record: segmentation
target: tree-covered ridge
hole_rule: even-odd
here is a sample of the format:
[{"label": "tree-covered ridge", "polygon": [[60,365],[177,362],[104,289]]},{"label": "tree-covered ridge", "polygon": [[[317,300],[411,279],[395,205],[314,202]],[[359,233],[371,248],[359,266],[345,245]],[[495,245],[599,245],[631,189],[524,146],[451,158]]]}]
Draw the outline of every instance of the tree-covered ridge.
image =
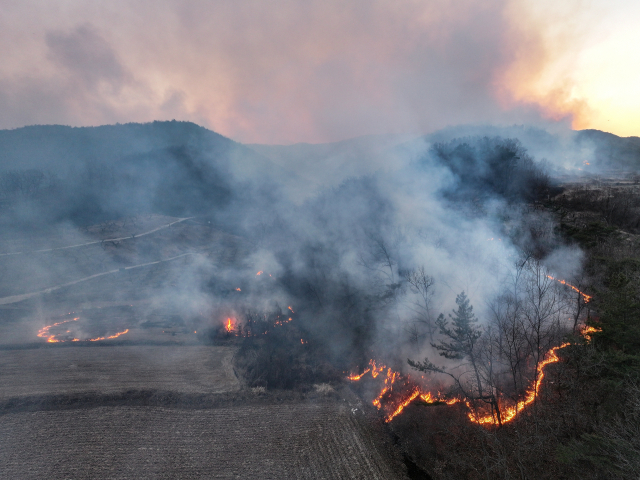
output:
[{"label": "tree-covered ridge", "polygon": [[468,137],[432,145],[430,156],[451,170],[457,180],[453,186],[444,192],[453,199],[485,199],[492,196],[496,196],[512,201],[520,200],[531,201],[548,194],[551,187],[550,179],[543,166],[536,162],[517,139],[507,139],[499,137]]}]

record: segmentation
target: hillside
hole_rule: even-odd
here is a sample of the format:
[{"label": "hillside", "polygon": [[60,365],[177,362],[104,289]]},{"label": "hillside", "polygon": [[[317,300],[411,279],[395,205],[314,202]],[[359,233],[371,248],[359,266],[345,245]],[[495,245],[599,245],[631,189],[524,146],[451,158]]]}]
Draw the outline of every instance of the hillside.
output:
[{"label": "hillside", "polygon": [[274,189],[294,179],[265,157],[242,145],[193,123],[173,121],[77,128],[56,125],[27,127],[0,131],[0,221],[12,225],[70,220],[81,225],[116,219],[126,216],[151,213],[184,216],[207,213],[247,201],[248,190],[242,188],[243,183],[254,178],[274,178]]}]

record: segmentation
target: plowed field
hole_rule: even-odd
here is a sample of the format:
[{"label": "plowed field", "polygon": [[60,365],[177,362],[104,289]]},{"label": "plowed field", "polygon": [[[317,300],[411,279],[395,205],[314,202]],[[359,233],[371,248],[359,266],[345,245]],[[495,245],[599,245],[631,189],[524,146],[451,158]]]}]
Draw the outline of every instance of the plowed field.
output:
[{"label": "plowed field", "polygon": [[331,402],[229,407],[204,410],[187,410],[156,407],[106,407],[72,410],[5,414],[0,419],[0,478],[44,478],[48,479],[157,478],[340,479],[386,479],[403,478],[394,472],[387,456],[379,450],[361,411],[352,411],[345,403]]}]

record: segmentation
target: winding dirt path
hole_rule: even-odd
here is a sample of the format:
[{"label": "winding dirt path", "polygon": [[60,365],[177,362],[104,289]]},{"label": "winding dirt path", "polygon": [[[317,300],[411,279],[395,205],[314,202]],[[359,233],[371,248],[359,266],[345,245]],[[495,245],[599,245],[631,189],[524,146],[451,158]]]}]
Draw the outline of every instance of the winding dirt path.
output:
[{"label": "winding dirt path", "polygon": [[170,261],[175,259],[194,254],[195,253],[190,252],[166,259],[132,266],[124,267],[96,274],[69,282],[50,287],[46,289],[28,293],[0,298],[0,305],[3,305],[15,303],[43,294],[49,293],[62,288],[80,283],[91,279],[125,270],[129,270],[156,264]]},{"label": "winding dirt path", "polygon": [[109,242],[121,241],[140,237],[151,234],[163,229],[168,228],[175,224],[194,218],[195,217],[188,217],[184,218],[180,218],[177,220],[168,224],[160,226],[145,232],[124,237],[114,238],[100,240],[67,246],[23,252],[1,253],[0,257],[5,256],[19,255],[37,253],[42,253],[60,250],[68,249]]}]

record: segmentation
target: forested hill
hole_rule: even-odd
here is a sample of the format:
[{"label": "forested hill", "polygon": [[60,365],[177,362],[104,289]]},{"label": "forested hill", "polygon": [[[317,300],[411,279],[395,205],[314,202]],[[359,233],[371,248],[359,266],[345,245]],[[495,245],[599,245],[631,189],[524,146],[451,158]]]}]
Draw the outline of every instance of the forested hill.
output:
[{"label": "forested hill", "polygon": [[54,220],[69,219],[78,223],[101,221],[108,217],[117,217],[150,212],[179,216],[206,213],[232,202],[239,183],[251,176],[278,172],[272,163],[249,148],[193,123],[171,121],[94,127],[36,126],[0,131],[0,215],[13,221]]},{"label": "forested hill", "polygon": [[0,130],[0,170],[35,168],[63,168],[80,164],[89,161],[100,163],[119,161],[130,155],[137,155],[168,148],[186,146],[201,151],[205,149],[214,154],[229,154],[232,150],[241,147],[236,142],[190,122],[169,121],[140,124],[131,123],[93,127],[73,127],[57,125],[43,125],[29,126],[12,130]]}]

